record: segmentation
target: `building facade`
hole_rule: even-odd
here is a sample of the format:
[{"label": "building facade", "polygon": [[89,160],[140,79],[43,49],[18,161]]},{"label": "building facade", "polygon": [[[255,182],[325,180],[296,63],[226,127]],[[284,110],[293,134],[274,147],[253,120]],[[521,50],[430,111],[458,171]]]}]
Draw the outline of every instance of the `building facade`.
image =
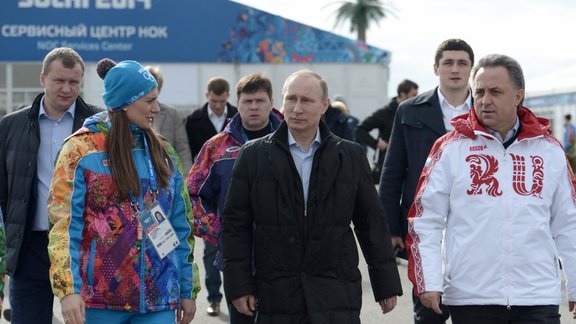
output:
[{"label": "building facade", "polygon": [[361,118],[388,102],[388,92],[390,52],[227,0],[196,0],[192,1],[170,0],[68,0],[13,0],[3,6],[0,16],[0,47],[10,51],[0,51],[0,109],[8,113],[29,102],[41,91],[38,80],[43,56],[54,47],[65,46],[75,48],[87,62],[82,94],[89,103],[101,104],[102,83],[94,70],[98,60],[107,57],[117,61],[132,59],[145,64],[159,65],[166,79],[160,100],[175,106],[185,113],[203,103],[206,83],[212,76],[224,76],[233,85],[246,73],[263,72],[273,80],[275,107],[281,106],[280,94],[283,80],[297,69],[310,68],[327,78],[331,96],[340,95],[346,99],[354,115]]}]

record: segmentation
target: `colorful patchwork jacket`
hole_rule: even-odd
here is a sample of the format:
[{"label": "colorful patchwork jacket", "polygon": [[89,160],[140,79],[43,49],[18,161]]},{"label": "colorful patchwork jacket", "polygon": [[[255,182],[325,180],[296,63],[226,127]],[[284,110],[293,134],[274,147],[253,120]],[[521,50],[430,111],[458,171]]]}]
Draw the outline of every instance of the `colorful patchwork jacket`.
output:
[{"label": "colorful patchwork jacket", "polygon": [[[221,217],[228,187],[231,179],[233,165],[240,149],[246,141],[242,133],[242,122],[240,114],[236,114],[224,130],[207,141],[201,149],[189,173],[186,181],[192,204],[195,224],[193,234],[217,245],[221,229]],[[283,119],[282,114],[274,108],[270,114],[270,132],[276,131]]]},{"label": "colorful patchwork jacket", "polygon": [[[83,127],[65,141],[56,163],[48,201],[49,217],[53,227],[49,233],[50,276],[53,290],[56,296],[61,299],[71,294],[80,294],[88,308],[126,311],[143,313],[176,309],[180,298],[195,298],[199,290],[198,271],[193,261],[194,238],[190,231],[193,223],[189,198],[182,174],[180,162],[174,149],[167,143],[168,150],[178,168],[171,176],[169,189],[159,188],[157,194],[152,193],[142,130],[134,125],[130,126],[135,139],[132,152],[140,180],[141,192],[137,204],[132,204],[130,199],[120,200],[111,173],[105,147],[105,141],[109,131],[107,112],[102,112],[86,120]],[[156,204],[161,206],[175,231],[180,243],[173,251],[161,259],[139,225],[138,208],[140,215],[148,211]]]}]

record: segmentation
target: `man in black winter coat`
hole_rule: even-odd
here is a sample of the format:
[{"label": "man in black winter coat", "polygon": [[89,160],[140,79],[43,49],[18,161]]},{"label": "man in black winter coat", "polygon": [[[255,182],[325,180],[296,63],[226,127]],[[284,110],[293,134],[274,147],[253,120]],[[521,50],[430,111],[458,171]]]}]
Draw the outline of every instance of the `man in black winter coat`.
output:
[{"label": "man in black winter coat", "polygon": [[369,165],[362,147],[333,135],[321,118],[329,104],[327,84],[319,75],[309,70],[302,70],[290,75],[283,86],[283,103],[285,120],[274,133],[246,144],[241,150],[235,163],[223,215],[223,246],[225,295],[242,314],[251,315],[257,312],[257,322],[267,324],[320,323],[359,324],[362,301],[362,279],[358,266],[359,258],[354,233],[359,243],[367,263],[374,297],[384,313],[391,311],[402,291],[385,216],[370,177]]}]

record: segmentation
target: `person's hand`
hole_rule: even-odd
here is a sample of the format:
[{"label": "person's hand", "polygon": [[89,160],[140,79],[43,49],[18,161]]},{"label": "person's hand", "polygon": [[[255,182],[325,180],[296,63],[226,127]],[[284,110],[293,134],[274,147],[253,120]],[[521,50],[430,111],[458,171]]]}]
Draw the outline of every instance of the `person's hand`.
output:
[{"label": "person's hand", "polygon": [[572,301],[569,301],[569,311],[573,313],[573,318],[576,319],[576,310],[575,308],[576,302]]},{"label": "person's hand", "polygon": [[65,324],[81,324],[85,323],[85,304],[80,295],[78,294],[72,294],[65,297],[61,300],[61,307],[63,319]]},{"label": "person's hand", "polygon": [[421,294],[420,294],[419,298],[422,304],[426,307],[431,309],[437,314],[442,314],[442,310],[440,308],[441,292],[425,292]]},{"label": "person's hand", "polygon": [[391,240],[392,248],[394,249],[399,248],[401,252],[402,251],[405,249],[405,245],[403,239],[399,236],[391,236]]},{"label": "person's hand", "polygon": [[254,313],[253,313],[256,309],[256,299],[254,295],[247,295],[236,299],[232,301],[232,303],[237,310],[241,313],[248,316],[254,316]]},{"label": "person's hand", "polygon": [[195,315],[196,309],[196,304],[195,300],[191,299],[184,298],[180,299],[179,306],[177,312],[177,319],[176,319],[178,324],[187,324],[191,322]]},{"label": "person's hand", "polygon": [[380,150],[386,150],[388,146],[388,143],[384,140],[381,138],[378,139],[377,148]]},{"label": "person's hand", "polygon": [[393,310],[395,307],[397,303],[397,296],[392,296],[392,297],[385,299],[379,301],[380,306],[382,310],[383,314],[385,314]]}]

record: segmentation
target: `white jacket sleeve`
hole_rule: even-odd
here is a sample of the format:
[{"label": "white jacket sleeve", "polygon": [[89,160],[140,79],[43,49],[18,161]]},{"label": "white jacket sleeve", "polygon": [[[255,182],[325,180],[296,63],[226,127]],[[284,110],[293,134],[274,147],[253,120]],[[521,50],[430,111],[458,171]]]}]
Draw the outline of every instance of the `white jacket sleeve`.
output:
[{"label": "white jacket sleeve", "polygon": [[[550,224],[551,228],[551,232],[559,252],[563,268],[567,278],[567,292],[569,301],[576,301],[576,192],[575,183],[576,179],[571,171],[567,161],[562,169],[563,174],[556,190],[553,201],[551,205],[551,219]],[[561,156],[560,161],[565,160]]]},{"label": "white jacket sleeve", "polygon": [[442,150],[441,145],[435,145],[428,158],[420,179],[414,202],[408,215],[409,231],[407,240],[409,252],[409,276],[414,285],[417,295],[426,291],[443,292],[442,246],[443,236],[450,210],[450,194],[454,177],[451,171],[450,161],[447,157],[447,152]]}]

